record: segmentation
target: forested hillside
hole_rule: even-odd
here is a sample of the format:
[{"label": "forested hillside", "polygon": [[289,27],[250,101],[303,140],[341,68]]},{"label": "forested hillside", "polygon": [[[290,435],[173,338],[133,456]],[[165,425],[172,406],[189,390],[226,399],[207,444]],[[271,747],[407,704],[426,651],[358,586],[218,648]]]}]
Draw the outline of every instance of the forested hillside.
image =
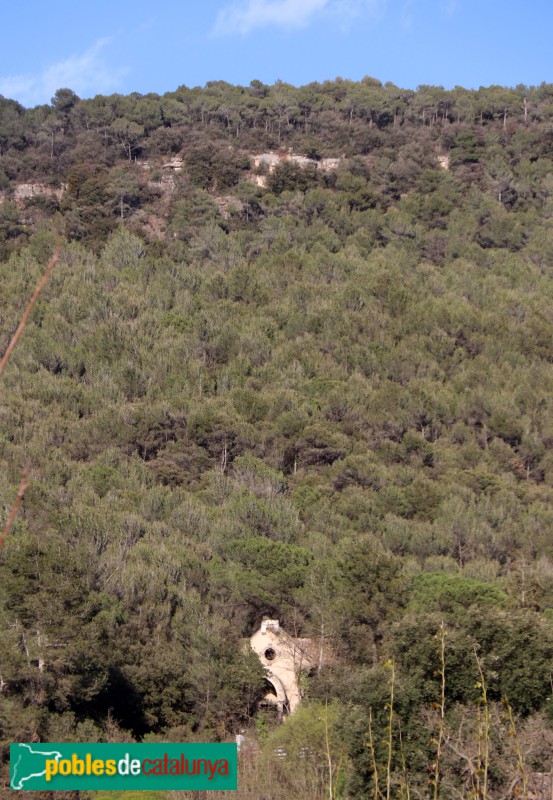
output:
[{"label": "forested hillside", "polygon": [[[553,718],[553,86],[448,90],[425,86],[414,92],[368,78],[358,83],[338,79],[298,88],[283,84],[237,87],[220,82],[158,95],[102,96],[86,101],[61,88],[48,106],[28,109],[0,97],[0,356],[4,351],[59,239],[63,254],[0,381],[0,494],[3,528],[28,458],[31,462],[30,487],[0,554],[0,750],[6,779],[9,741],[228,741],[245,729],[249,741],[239,798],[295,798],[524,797],[533,775],[551,770]],[[293,634],[322,641],[333,658],[302,677],[303,707],[282,726],[255,709],[265,690],[261,665],[243,643],[267,613]],[[262,152],[280,154],[276,168],[254,165]],[[334,168],[320,168],[325,158],[339,159]]]}]

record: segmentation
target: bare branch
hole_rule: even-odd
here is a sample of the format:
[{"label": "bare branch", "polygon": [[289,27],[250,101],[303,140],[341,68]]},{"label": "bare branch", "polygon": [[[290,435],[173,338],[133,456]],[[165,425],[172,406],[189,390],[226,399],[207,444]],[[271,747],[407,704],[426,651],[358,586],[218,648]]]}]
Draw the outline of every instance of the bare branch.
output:
[{"label": "bare branch", "polygon": [[[0,361],[0,375],[1,375],[27,323],[28,319],[33,307],[45,286],[53,270],[59,259],[62,245],[58,243],[42,277],[38,283],[32,296],[23,314],[20,322],[3,356]],[[0,549],[1,549],[23,499],[25,492],[29,485],[28,478],[31,464],[29,459],[21,475],[20,486],[15,500],[8,516],[7,521],[0,537]]]},{"label": "bare branch", "polygon": [[47,282],[59,258],[61,250],[61,244],[58,244],[48,264],[43,276],[37,285],[33,294],[24,312],[20,322],[0,362],[0,375],[1,375],[8,361],[10,356],[18,341],[27,323],[31,311]]},{"label": "bare branch", "polygon": [[19,489],[15,500],[9,514],[7,521],[0,537],[0,550],[2,547],[6,537],[12,525],[22,501],[26,490],[29,484],[28,478],[31,462],[28,460],[22,473]]}]

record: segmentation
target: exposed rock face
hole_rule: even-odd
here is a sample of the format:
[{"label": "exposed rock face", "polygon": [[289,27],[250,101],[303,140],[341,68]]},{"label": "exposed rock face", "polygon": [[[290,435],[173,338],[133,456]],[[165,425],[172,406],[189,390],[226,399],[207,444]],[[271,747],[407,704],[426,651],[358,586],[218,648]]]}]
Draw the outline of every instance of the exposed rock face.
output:
[{"label": "exposed rock face", "polygon": [[219,212],[224,219],[229,219],[233,212],[239,214],[243,211],[244,205],[239,199],[232,196],[233,195],[227,195],[229,196],[215,197],[213,198],[219,210]]},{"label": "exposed rock face", "polygon": [[36,183],[22,183],[16,185],[14,189],[14,199],[16,203],[21,203],[26,199],[38,195],[53,196],[60,200],[66,188],[65,185],[58,187],[53,187],[46,184]]},{"label": "exposed rock face", "polygon": [[[302,167],[313,166],[321,172],[328,172],[338,168],[340,162],[340,158],[326,158],[317,160],[287,152],[269,152],[250,157],[254,169],[261,169],[270,174],[278,165],[287,161],[298,165]],[[65,184],[55,187],[42,183],[21,183],[15,185],[12,198],[20,208],[24,207],[26,199],[39,195],[56,197],[59,201],[67,188]],[[161,165],[162,175],[160,182],[150,182],[150,187],[166,191],[172,191],[175,187],[174,175],[183,171],[184,167],[184,160],[182,156],[174,156]],[[267,184],[266,174],[259,175],[251,174],[251,180],[259,186],[265,188]],[[153,167],[149,161],[135,161],[137,165],[147,172],[151,171]],[[5,200],[7,196],[5,192],[0,192],[0,201]],[[443,157],[439,156],[438,160],[444,157],[448,159],[447,169],[449,165],[449,156]]]},{"label": "exposed rock face", "polygon": [[[175,156],[169,161],[163,164],[162,168],[167,170],[171,170],[175,172],[181,172],[183,168],[183,157]],[[149,164],[148,167],[144,167],[149,169]]]},{"label": "exposed rock face", "polygon": [[267,167],[270,172],[279,164],[286,159],[285,155],[280,155],[276,153],[266,153],[254,156],[253,156],[252,160],[254,168]]},{"label": "exposed rock face", "polygon": [[337,168],[340,162],[340,158],[326,158],[318,160],[313,159],[303,156],[285,152],[281,153],[270,152],[252,156],[252,160],[254,168],[265,167],[270,173],[280,164],[284,162],[289,162],[297,164],[302,167],[314,166],[319,170],[323,172],[327,172]]}]

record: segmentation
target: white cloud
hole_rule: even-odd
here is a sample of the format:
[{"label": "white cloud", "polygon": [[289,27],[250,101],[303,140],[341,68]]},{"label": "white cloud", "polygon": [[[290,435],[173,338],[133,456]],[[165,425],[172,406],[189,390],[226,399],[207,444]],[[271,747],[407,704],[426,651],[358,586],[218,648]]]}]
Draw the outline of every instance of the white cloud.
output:
[{"label": "white cloud", "polygon": [[442,7],[442,12],[446,17],[450,17],[454,14],[457,9],[458,4],[458,0],[445,0],[442,4],[441,9]]},{"label": "white cloud", "polygon": [[406,30],[411,29],[414,23],[414,17],[413,0],[405,0],[401,9],[399,18],[401,26]]},{"label": "white cloud", "polygon": [[351,27],[353,21],[363,15],[369,14],[373,21],[383,16],[386,6],[386,0],[332,0],[328,7],[328,13],[333,17],[333,21],[338,23],[342,32],[347,32]]},{"label": "white cloud", "polygon": [[111,91],[118,87],[126,70],[114,70],[110,68],[100,54],[109,42],[109,39],[101,39],[81,55],[73,55],[63,61],[50,65],[41,73],[0,77],[0,95],[17,100],[26,106],[48,103],[58,88],[70,88],[78,95],[88,95]]},{"label": "white cloud", "polygon": [[380,12],[387,0],[239,0],[220,10],[215,21],[213,33],[220,36],[232,34],[248,34],[254,30],[265,27],[279,27],[289,30],[305,28],[317,18],[331,18],[339,21],[340,26],[344,31],[353,19],[368,11],[374,15]]},{"label": "white cloud", "polygon": [[333,4],[333,0],[248,0],[244,2],[238,2],[224,8],[217,14],[214,30],[215,35],[222,35],[239,33],[245,35],[258,28],[273,26],[282,27],[288,29],[298,29],[307,26],[317,14]]},{"label": "white cloud", "polygon": [[404,0],[399,15],[399,20],[402,27],[406,30],[411,30],[420,19],[421,14],[426,7],[426,14],[429,8],[435,14],[441,13],[442,17],[449,18],[455,14],[458,8],[460,0]]}]

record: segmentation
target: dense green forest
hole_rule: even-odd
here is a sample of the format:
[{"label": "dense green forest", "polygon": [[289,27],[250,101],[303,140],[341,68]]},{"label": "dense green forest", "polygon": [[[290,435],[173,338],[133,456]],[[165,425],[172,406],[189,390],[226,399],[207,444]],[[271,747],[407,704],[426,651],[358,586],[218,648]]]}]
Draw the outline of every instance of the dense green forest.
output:
[{"label": "dense green forest", "polygon": [[[3,527],[28,458],[31,462],[30,487],[0,554],[0,755],[6,787],[9,741],[232,741],[239,730],[248,733],[238,797],[259,800],[338,798],[523,798],[533,775],[551,770],[553,728],[553,85],[446,90],[428,85],[411,92],[367,77],[359,83],[339,79],[297,88],[283,83],[237,87],[221,81],[165,94],[81,98],[61,88],[49,105],[28,109],[0,96],[0,356],[4,351],[59,239],[63,254],[0,381],[0,495]],[[303,706],[282,725],[255,709],[265,691],[261,666],[243,642],[268,613],[292,633],[324,642],[333,658],[302,678]],[[275,169],[255,163],[267,151],[281,154]]]}]

